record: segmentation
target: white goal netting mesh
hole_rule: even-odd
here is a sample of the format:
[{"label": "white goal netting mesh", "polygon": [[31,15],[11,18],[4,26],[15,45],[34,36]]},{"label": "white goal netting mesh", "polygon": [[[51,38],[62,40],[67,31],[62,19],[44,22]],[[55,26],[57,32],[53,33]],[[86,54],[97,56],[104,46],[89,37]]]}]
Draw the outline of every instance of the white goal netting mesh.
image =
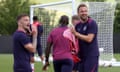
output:
[{"label": "white goal netting mesh", "polygon": [[92,2],[88,4],[89,8],[89,14],[95,21],[96,19],[96,21],[98,25],[98,45],[100,49],[104,49],[101,51],[100,52],[100,59],[103,60],[109,61],[112,60],[113,56],[113,28],[114,16],[115,8],[116,4],[101,2],[95,2],[97,3]]},{"label": "white goal netting mesh", "polygon": [[[114,15],[116,4],[116,3],[99,2],[88,2],[86,3],[89,9],[89,14],[95,21],[96,19],[96,21],[98,25],[98,43],[100,50],[101,48],[100,55],[100,60],[110,61],[113,57],[113,29]],[[42,41],[41,41],[43,49],[46,47],[46,43],[47,37],[52,28],[56,27],[58,24],[59,17],[62,15],[67,15],[71,18],[72,14],[73,15],[72,13],[76,13],[78,5],[81,3],[79,2],[77,2],[73,5],[72,2],[72,0],[70,3],[70,1],[65,3],[64,2],[59,4],[60,3],[56,4],[51,4],[44,6],[46,5],[41,5],[38,7],[34,7],[34,14],[32,15],[37,15],[39,18],[40,22],[42,22],[44,28],[44,32],[42,37]],[[74,10],[73,12],[73,7],[74,6]]]}]

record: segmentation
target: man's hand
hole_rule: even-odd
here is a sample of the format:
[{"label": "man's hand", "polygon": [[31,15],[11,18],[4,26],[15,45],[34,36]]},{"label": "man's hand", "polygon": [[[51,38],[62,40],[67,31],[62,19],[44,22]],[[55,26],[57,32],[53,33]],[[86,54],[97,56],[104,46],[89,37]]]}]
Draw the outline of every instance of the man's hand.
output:
[{"label": "man's hand", "polygon": [[33,25],[32,25],[32,35],[35,37],[37,37],[37,32],[38,34],[37,27]]},{"label": "man's hand", "polygon": [[70,28],[72,33],[73,33],[75,36],[77,32],[76,31],[74,27],[72,27]]},{"label": "man's hand", "polygon": [[42,69],[44,71],[46,71],[49,65],[50,65],[49,62],[46,62]]}]

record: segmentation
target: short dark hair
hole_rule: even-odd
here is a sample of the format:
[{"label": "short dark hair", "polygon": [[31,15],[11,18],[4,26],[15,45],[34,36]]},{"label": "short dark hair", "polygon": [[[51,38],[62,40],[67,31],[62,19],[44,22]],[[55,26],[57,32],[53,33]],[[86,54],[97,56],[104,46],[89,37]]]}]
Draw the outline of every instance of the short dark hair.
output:
[{"label": "short dark hair", "polygon": [[82,7],[87,7],[87,5],[85,4],[80,4],[77,9],[77,12],[79,12],[79,8]]},{"label": "short dark hair", "polygon": [[77,15],[73,15],[72,18],[72,20],[80,20],[80,17]]},{"label": "short dark hair", "polygon": [[33,21],[38,20],[38,17],[37,16],[33,16]]},{"label": "short dark hair", "polygon": [[64,25],[68,25],[69,24],[69,20],[68,16],[64,15],[62,15],[59,21],[60,24]]},{"label": "short dark hair", "polygon": [[28,16],[29,18],[29,15],[27,14],[22,14],[18,15],[16,19],[17,21],[17,22],[23,17]]}]

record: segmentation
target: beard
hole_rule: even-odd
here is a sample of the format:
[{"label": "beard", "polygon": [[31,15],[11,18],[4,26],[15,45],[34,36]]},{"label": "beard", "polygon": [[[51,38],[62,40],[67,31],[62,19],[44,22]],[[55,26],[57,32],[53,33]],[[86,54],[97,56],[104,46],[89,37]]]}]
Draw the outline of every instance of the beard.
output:
[{"label": "beard", "polygon": [[82,21],[86,21],[88,18],[88,16],[82,17],[83,16],[80,17]]}]

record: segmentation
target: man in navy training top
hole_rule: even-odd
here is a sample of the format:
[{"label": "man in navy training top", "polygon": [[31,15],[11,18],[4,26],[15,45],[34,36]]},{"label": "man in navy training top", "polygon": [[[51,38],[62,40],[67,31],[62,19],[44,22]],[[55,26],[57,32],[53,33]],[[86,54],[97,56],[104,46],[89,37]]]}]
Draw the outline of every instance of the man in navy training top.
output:
[{"label": "man in navy training top", "polygon": [[79,58],[80,56],[81,62],[80,60],[79,65],[78,69],[79,67],[79,72],[98,72],[98,68],[99,54],[98,48],[97,37],[98,28],[96,22],[88,16],[88,9],[86,5],[84,4],[80,4],[78,7],[77,11],[79,16],[80,16],[80,23],[76,25],[75,30],[74,28],[71,30],[76,37],[78,37],[79,41],[79,44],[80,50],[78,54]]},{"label": "man in navy training top", "polygon": [[[29,27],[30,25],[29,16],[25,14],[22,14],[18,16],[17,19],[18,28],[17,29],[14,33],[13,36],[13,48],[14,62],[14,69],[13,67],[14,71],[15,72],[32,72],[32,71],[30,63],[30,56],[32,52],[33,54],[36,50],[36,46],[37,38],[36,40],[37,36],[37,31],[35,27],[33,25],[32,27],[32,31],[31,33]],[[30,37],[26,34],[29,32],[32,34],[33,38],[33,42],[31,43]]]}]

